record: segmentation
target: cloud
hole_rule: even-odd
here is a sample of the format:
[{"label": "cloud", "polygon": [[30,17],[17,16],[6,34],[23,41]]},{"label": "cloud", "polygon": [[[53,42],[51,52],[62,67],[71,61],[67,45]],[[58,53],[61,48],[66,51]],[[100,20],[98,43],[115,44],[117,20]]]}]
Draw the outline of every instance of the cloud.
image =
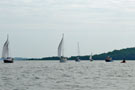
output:
[{"label": "cloud", "polygon": [[[135,14],[135,1],[133,0],[84,0],[66,0],[62,1],[58,0],[4,0],[0,1],[0,13],[1,11],[0,18],[1,19],[0,23],[8,24],[9,25],[10,23],[15,24],[21,24],[20,26],[24,26],[22,24],[30,24],[31,27],[33,23],[33,26],[41,24],[41,25],[46,24],[49,26],[53,24],[54,25],[64,24],[66,26],[67,24],[71,25],[74,24],[78,25],[79,24],[84,24],[88,25],[90,23],[97,23],[104,24],[109,23],[111,24],[115,22],[115,23],[119,23],[119,24],[127,21],[132,23],[135,22],[134,16]],[[132,17],[132,21],[131,19]]]}]

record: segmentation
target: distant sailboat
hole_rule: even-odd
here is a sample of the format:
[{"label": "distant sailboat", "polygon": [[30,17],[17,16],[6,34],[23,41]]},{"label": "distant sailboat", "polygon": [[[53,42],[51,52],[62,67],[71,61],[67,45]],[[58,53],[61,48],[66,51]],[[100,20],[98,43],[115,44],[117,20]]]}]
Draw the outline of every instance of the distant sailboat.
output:
[{"label": "distant sailboat", "polygon": [[126,61],[124,57],[122,62],[121,60],[121,63],[126,63]]},{"label": "distant sailboat", "polygon": [[58,47],[58,57],[60,58],[60,62],[66,62],[67,60],[64,56],[64,33],[62,37],[62,38]]},{"label": "distant sailboat", "polygon": [[90,61],[93,61],[92,54],[92,52],[89,58]]},{"label": "distant sailboat", "polygon": [[80,62],[80,57],[79,59],[80,54],[80,50],[79,43],[77,44],[78,48],[78,55],[75,60],[76,62]]},{"label": "distant sailboat", "polygon": [[9,42],[8,37],[7,35],[7,39],[3,46],[2,57],[2,58],[5,64],[6,63],[13,63],[13,58],[9,57]]},{"label": "distant sailboat", "polygon": [[105,61],[108,62],[113,62],[112,58],[109,56],[107,57],[106,57]]}]

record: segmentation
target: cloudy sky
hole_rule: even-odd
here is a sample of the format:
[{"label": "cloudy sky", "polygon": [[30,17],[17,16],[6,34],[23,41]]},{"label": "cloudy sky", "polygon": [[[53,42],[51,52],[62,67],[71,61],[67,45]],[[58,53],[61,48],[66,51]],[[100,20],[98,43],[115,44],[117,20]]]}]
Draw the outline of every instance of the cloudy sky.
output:
[{"label": "cloudy sky", "polygon": [[2,46],[6,39],[7,34],[9,34],[10,40],[10,50],[11,56],[16,57],[36,57],[57,56],[57,48],[60,41],[63,33],[65,34],[65,56],[77,55],[77,42],[80,42],[80,47],[81,55],[88,55],[92,52],[95,54],[111,51],[115,49],[118,49],[130,47],[135,47],[135,0],[1,0],[0,3],[0,51],[2,51]]}]

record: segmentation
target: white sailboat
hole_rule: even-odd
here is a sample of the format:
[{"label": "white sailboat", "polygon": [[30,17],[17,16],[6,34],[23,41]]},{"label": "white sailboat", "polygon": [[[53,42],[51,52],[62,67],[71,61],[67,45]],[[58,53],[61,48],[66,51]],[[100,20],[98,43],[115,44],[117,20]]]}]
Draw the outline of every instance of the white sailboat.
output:
[{"label": "white sailboat", "polygon": [[13,63],[13,58],[9,57],[9,42],[8,37],[7,35],[7,39],[3,46],[2,57],[2,58],[5,64],[6,63]]},{"label": "white sailboat", "polygon": [[78,47],[78,55],[75,60],[76,62],[80,62],[80,57],[79,59],[80,53],[79,41],[77,45]]},{"label": "white sailboat", "polygon": [[89,58],[90,61],[93,61],[92,54],[92,52]]},{"label": "white sailboat", "polygon": [[58,47],[58,57],[60,58],[60,62],[66,62],[67,60],[64,56],[64,33],[62,37],[62,38]]}]

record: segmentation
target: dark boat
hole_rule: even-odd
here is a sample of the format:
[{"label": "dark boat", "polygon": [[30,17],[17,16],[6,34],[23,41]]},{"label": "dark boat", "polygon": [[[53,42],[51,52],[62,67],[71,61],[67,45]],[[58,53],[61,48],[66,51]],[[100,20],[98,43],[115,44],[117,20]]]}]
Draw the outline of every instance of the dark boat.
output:
[{"label": "dark boat", "polygon": [[80,62],[80,60],[79,55],[75,60],[76,62]]},{"label": "dark boat", "polygon": [[112,58],[109,56],[104,60],[107,62],[113,62]]},{"label": "dark boat", "polygon": [[126,63],[125,57],[122,62],[121,60],[121,63]]},{"label": "dark boat", "polygon": [[93,60],[94,59],[89,60],[92,62]]},{"label": "dark boat", "polygon": [[3,60],[5,64],[6,63],[13,63],[14,59],[13,61],[13,58],[9,57]]}]

